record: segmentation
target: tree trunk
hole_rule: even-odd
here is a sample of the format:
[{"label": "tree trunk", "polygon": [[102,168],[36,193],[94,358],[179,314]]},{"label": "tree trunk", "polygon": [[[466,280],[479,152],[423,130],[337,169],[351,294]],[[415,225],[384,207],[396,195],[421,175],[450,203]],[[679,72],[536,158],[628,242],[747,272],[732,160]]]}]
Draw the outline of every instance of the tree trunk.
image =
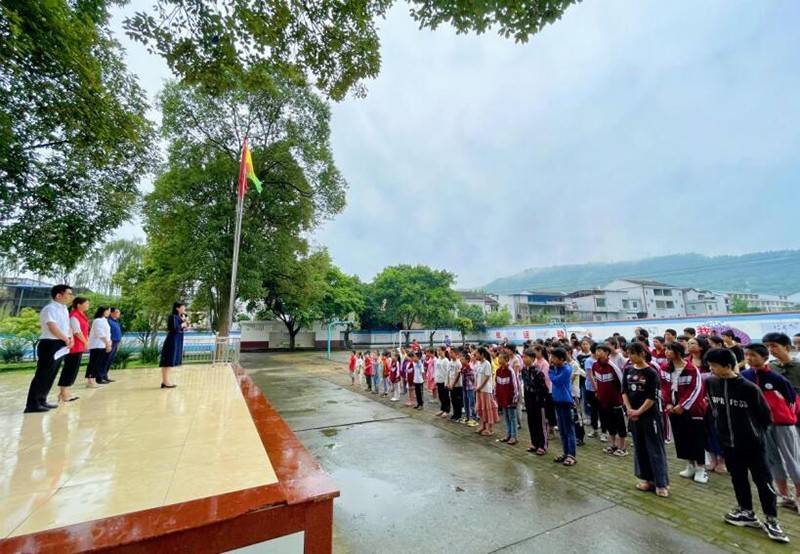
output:
[{"label": "tree trunk", "polygon": [[296,340],[296,336],[300,330],[299,326],[293,330],[289,330],[290,338],[290,351],[294,351],[296,347],[295,340]]}]

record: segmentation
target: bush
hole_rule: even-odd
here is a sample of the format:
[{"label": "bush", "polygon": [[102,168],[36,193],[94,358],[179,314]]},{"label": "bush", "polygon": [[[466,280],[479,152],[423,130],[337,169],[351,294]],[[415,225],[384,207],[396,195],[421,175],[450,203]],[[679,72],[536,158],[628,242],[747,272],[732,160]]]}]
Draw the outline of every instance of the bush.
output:
[{"label": "bush", "polygon": [[25,341],[14,338],[5,340],[0,347],[0,357],[4,363],[14,363],[24,361]]},{"label": "bush", "polygon": [[160,353],[158,348],[154,347],[143,347],[140,352],[140,360],[144,363],[148,364],[157,362],[159,358]]},{"label": "bush", "polygon": [[122,347],[117,350],[116,355],[112,364],[111,369],[124,369],[127,367],[130,360],[132,358],[133,352],[130,348]]}]

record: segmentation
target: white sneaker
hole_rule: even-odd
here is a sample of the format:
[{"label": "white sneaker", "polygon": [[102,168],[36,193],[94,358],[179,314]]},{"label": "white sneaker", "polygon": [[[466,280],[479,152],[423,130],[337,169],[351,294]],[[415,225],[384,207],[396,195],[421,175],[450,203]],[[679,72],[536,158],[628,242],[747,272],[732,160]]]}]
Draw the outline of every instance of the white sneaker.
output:
[{"label": "white sneaker", "polygon": [[693,480],[697,483],[703,484],[707,483],[709,479],[707,471],[704,467],[697,467],[694,475]]},{"label": "white sneaker", "polygon": [[600,436],[600,441],[603,442],[608,442],[608,435],[605,433],[601,433]]},{"label": "white sneaker", "polygon": [[693,478],[696,474],[699,469],[700,468],[696,468],[694,464],[688,464],[684,470],[679,473],[680,476],[686,478]]},{"label": "white sneaker", "polygon": [[398,401],[398,398],[394,397],[393,398],[392,396],[391,401],[394,402]]},{"label": "white sneaker", "polygon": [[705,454],[705,463],[706,469],[709,469],[714,467],[715,463],[715,461],[710,452],[706,451]]},{"label": "white sneaker", "polygon": [[586,433],[586,435],[587,437],[592,438],[596,436],[596,434],[594,430],[591,430]]}]

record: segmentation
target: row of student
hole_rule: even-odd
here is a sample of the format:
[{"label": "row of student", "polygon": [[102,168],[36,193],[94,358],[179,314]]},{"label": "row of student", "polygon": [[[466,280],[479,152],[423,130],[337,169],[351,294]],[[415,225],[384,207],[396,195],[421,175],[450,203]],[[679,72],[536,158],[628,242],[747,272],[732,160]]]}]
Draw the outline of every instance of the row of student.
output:
[{"label": "row of student", "polygon": [[[763,526],[772,540],[789,542],[777,523],[776,496],[768,494],[774,481],[782,506],[797,507],[788,490],[787,475],[792,479],[800,499],[800,449],[794,409],[800,366],[792,354],[789,336],[770,332],[761,343],[741,349],[731,332],[723,337],[656,336],[651,347],[646,333],[639,333],[628,346],[622,337],[612,337],[598,345],[586,338],[573,350],[569,342],[556,340],[540,341],[520,354],[512,346],[455,350],[441,348],[434,359],[431,351],[384,355],[391,388],[406,381],[399,376],[410,375],[419,409],[422,405],[422,389],[427,369],[432,367],[441,409],[438,415],[447,416],[452,403],[454,420],[462,403],[466,404],[464,375],[481,375],[477,419],[481,421],[480,434],[491,435],[501,409],[508,433],[502,441],[515,445],[519,426],[517,406],[523,402],[531,438],[530,451],[543,456],[554,427],[559,430],[563,454],[554,460],[567,466],[576,464],[576,437],[582,437],[581,392],[585,392],[584,404],[591,437],[599,427],[601,440],[611,440],[605,452],[621,457],[628,454],[625,443],[630,429],[634,446],[634,471],[640,481],[635,487],[665,497],[669,495],[666,452],[667,432],[671,429],[678,458],[688,463],[680,475],[704,484],[708,479],[705,463],[710,441],[714,454],[711,467],[722,473],[726,459],[739,506],[724,517],[733,525],[762,526],[753,513],[747,474],[750,470],[759,492],[766,519]],[[351,356],[351,373],[357,372],[359,355]],[[749,394],[758,398],[744,405],[740,398]],[[738,373],[744,362],[750,369]],[[709,343],[720,345],[710,350]]]}]

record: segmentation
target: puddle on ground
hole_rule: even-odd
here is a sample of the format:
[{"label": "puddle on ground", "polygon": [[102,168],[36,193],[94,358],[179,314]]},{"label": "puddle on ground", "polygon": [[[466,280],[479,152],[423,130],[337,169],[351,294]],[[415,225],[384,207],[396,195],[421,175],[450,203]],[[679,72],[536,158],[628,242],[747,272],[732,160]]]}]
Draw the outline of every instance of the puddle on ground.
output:
[{"label": "puddle on ground", "polygon": [[339,433],[338,429],[332,428],[329,428],[321,430],[321,432],[324,436],[329,437],[335,436]]}]

